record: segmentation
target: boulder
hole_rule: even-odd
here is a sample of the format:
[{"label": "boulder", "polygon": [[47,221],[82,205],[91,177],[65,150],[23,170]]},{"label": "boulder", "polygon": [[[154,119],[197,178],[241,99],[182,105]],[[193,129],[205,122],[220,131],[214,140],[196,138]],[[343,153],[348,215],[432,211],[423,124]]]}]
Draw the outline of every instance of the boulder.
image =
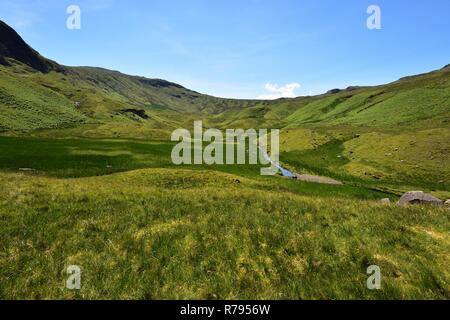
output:
[{"label": "boulder", "polygon": [[450,199],[449,199],[445,201],[445,205],[450,207]]},{"label": "boulder", "polygon": [[384,198],[380,200],[381,203],[386,204],[390,204],[390,202],[391,202],[389,198]]},{"label": "boulder", "polygon": [[427,194],[422,191],[412,191],[406,193],[402,196],[398,202],[398,205],[415,204],[425,204],[442,205],[443,201],[437,198],[436,198],[429,194]]}]

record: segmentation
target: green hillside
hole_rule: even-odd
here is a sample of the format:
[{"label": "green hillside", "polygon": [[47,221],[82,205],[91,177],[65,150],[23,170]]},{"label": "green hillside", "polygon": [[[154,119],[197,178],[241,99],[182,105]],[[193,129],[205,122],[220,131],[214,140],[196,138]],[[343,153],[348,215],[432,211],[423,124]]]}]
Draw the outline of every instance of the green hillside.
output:
[{"label": "green hillside", "polygon": [[447,126],[450,120],[450,67],[424,75],[406,78],[387,85],[370,88],[346,90],[317,99],[296,111],[285,120],[292,125],[326,123],[330,125],[344,125],[367,126],[385,128],[392,126],[406,126],[416,128],[425,128]]},{"label": "green hillside", "polygon": [[[83,125],[96,124],[101,135],[108,135],[106,128],[116,127],[118,131],[128,126],[140,128],[136,137],[145,137],[144,131],[151,137],[151,129],[171,131],[181,125],[187,126],[195,119],[202,119],[210,125],[218,127],[273,127],[336,126],[360,126],[387,129],[399,126],[417,129],[448,127],[450,103],[450,67],[427,74],[405,78],[390,84],[373,87],[352,87],[345,90],[332,90],[326,95],[268,101],[221,99],[201,94],[167,81],[126,75],[119,72],[89,67],[66,67],[42,57],[25,43],[16,32],[1,21],[0,56],[4,62],[0,67],[0,95],[1,115],[0,126],[3,131],[17,132],[53,128],[81,127],[78,134],[83,135]],[[49,119],[49,112],[54,110],[53,119]],[[108,132],[113,137],[115,132]]]}]

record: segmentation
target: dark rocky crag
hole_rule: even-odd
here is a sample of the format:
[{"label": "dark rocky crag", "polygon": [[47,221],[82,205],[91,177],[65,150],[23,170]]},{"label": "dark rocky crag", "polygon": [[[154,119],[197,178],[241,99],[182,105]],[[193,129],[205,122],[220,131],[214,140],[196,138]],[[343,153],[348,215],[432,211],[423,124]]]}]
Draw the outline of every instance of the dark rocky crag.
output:
[{"label": "dark rocky crag", "polygon": [[38,71],[45,73],[52,71],[62,71],[62,67],[56,63],[43,57],[36,51],[26,44],[24,40],[17,34],[17,32],[2,21],[0,21],[0,64],[8,65],[8,62],[6,58],[10,58],[20,62]]}]

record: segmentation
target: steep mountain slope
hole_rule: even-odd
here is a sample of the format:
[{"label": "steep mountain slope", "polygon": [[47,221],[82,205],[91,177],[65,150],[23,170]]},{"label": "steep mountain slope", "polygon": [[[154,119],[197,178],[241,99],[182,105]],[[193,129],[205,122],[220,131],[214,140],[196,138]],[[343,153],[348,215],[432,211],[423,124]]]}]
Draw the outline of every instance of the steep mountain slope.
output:
[{"label": "steep mountain slope", "polygon": [[193,114],[216,114],[224,110],[254,105],[258,102],[215,98],[189,90],[179,85],[164,80],[125,75],[119,72],[89,67],[72,67],[62,66],[41,56],[38,52],[30,48],[14,30],[2,22],[0,28],[0,131],[23,131],[28,132],[38,129],[63,128],[76,126],[80,124],[101,125],[109,125],[130,133],[130,127],[148,130],[167,130],[179,126]]},{"label": "steep mountain slope", "polygon": [[58,128],[76,125],[89,122],[89,118],[84,115],[75,109],[72,103],[67,98],[55,91],[42,85],[36,81],[31,81],[29,76],[25,74],[19,75],[0,66],[0,131],[21,130],[25,132],[42,128]]},{"label": "steep mountain slope", "polygon": [[45,73],[54,70],[63,71],[56,63],[45,58],[26,44],[23,40],[16,32],[16,31],[0,20],[0,64],[8,65],[6,58],[14,59],[23,63],[33,68],[34,69]]}]

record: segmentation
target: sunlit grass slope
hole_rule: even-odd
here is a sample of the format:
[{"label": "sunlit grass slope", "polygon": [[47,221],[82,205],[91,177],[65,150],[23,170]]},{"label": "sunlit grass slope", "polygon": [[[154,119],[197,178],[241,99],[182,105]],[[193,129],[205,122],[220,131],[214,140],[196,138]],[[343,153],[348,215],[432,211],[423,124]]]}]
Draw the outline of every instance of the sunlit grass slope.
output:
[{"label": "sunlit grass slope", "polygon": [[450,119],[450,67],[423,75],[405,78],[390,84],[375,87],[347,89],[335,94],[329,94],[315,99],[289,116],[286,120],[292,124],[320,123],[330,125],[348,125],[377,127],[387,129],[393,126],[407,126],[411,128],[448,127]]},{"label": "sunlit grass slope", "polygon": [[[212,299],[284,299],[346,299],[351,298],[450,299],[450,276],[448,269],[450,244],[449,231],[449,209],[433,207],[399,207],[379,204],[371,201],[304,196],[290,192],[260,189],[258,181],[233,175],[208,171],[203,172],[175,169],[147,169],[107,176],[75,179],[59,179],[11,173],[0,173],[0,228],[2,236],[0,255],[0,298],[78,298],[165,299],[169,298]],[[82,268],[82,290],[75,292],[64,288],[67,266],[76,264]],[[382,290],[369,291],[366,286],[366,268],[373,264],[380,265],[382,272]]]}]

